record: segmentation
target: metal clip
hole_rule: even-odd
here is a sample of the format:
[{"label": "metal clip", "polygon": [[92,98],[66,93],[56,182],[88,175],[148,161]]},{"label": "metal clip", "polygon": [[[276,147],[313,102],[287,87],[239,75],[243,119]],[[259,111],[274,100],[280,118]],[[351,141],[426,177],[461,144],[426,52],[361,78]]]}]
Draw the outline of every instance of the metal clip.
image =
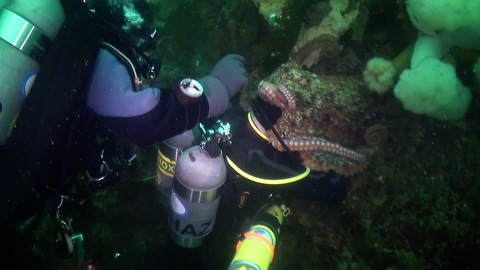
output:
[{"label": "metal clip", "polygon": [[291,212],[290,207],[289,209],[286,205],[282,204],[281,206],[280,204],[280,210],[282,211],[283,217],[287,217]]}]

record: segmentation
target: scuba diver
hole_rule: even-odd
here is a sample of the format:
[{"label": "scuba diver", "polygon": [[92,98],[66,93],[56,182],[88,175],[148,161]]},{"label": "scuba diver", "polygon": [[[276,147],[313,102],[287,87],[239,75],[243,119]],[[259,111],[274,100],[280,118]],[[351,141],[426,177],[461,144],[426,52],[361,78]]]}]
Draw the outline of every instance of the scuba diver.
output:
[{"label": "scuba diver", "polygon": [[[0,224],[3,250],[12,250],[11,264],[6,260],[7,268],[18,262],[25,263],[25,254],[15,254],[16,244],[22,241],[22,237],[38,223],[39,213],[45,201],[50,200],[59,205],[66,198],[83,203],[83,199],[68,193],[79,173],[87,170],[93,180],[104,179],[104,172],[109,172],[103,146],[97,143],[99,135],[103,141],[112,142],[114,155],[121,151],[123,141],[127,142],[126,150],[132,152],[130,145],[145,146],[168,138],[192,128],[199,122],[222,113],[228,108],[229,99],[249,83],[242,56],[231,54],[220,60],[208,75],[198,80],[184,78],[171,89],[160,89],[152,84],[160,69],[160,63],[150,58],[148,53],[155,49],[157,33],[152,11],[144,0],[95,0],[88,8],[86,1],[50,0],[35,1],[35,6],[29,1],[17,0],[8,2],[2,7],[0,15],[0,37],[12,54],[27,61],[34,72],[34,76],[20,69],[20,84],[28,98],[17,101],[12,110],[3,97],[14,97],[8,93],[18,90],[3,87],[0,97],[0,115],[2,120],[0,158],[1,185]],[[31,28],[34,35],[24,35],[24,29],[18,29],[18,35],[27,46],[19,46],[6,31],[20,22]],[[53,23],[48,20],[43,23],[39,16],[49,17],[50,10],[59,11],[59,19]],[[13,111],[11,119],[6,119],[3,114]],[[126,156],[128,163],[134,157]],[[23,251],[30,247],[18,247]],[[4,123],[11,128],[3,129]],[[55,28],[48,33],[48,27]]]},{"label": "scuba diver", "polygon": [[[226,110],[230,100],[239,91],[248,85],[247,73],[244,67],[245,60],[242,56],[233,54],[227,55],[216,64],[210,74],[198,80],[183,77],[170,89],[160,90],[155,84],[162,64],[148,56],[155,49],[159,33],[154,24],[154,16],[148,4],[144,1],[114,1],[96,0],[89,7],[99,29],[101,40],[101,47],[95,66],[87,98],[88,114],[120,139],[138,146],[146,146],[192,129],[200,121],[220,115]],[[104,168],[105,160],[99,153],[91,159],[87,171],[93,175],[92,179],[103,178],[109,170]],[[125,151],[125,160],[131,160],[135,155],[134,146]],[[100,152],[106,147],[102,146],[96,152]]]},{"label": "scuba diver", "polygon": [[[162,91],[154,86],[143,85],[140,73],[147,82],[152,80],[156,77],[160,67],[159,62],[152,61],[147,54],[155,49],[156,39],[159,31],[154,27],[153,14],[145,1],[127,1],[122,5],[115,4],[116,1],[95,0],[91,7],[100,27],[102,42],[87,100],[89,108],[93,111],[105,126],[116,134],[140,146],[147,145],[174,136],[192,128],[202,120],[216,116],[226,111],[229,99],[233,97],[238,91],[246,87],[248,83],[247,73],[243,66],[245,59],[238,55],[228,55],[217,63],[210,74],[190,84],[200,83],[198,87],[203,88],[204,95],[190,97],[190,101],[183,102],[175,95],[175,91]],[[139,59],[139,63],[134,62]]]},{"label": "scuba diver", "polygon": [[[347,195],[347,181],[344,177],[333,172],[324,172],[312,171],[304,165],[298,153],[291,151],[280,152],[270,144],[266,135],[267,130],[275,130],[273,125],[282,114],[281,110],[257,97],[253,102],[252,110],[247,112],[237,104],[219,118],[205,121],[199,125],[201,136],[200,143],[184,148],[186,143],[182,141],[182,134],[166,141],[172,146],[174,142],[183,149],[175,162],[175,170],[169,200],[165,200],[167,192],[158,193],[159,200],[167,203],[171,209],[168,219],[171,237],[178,246],[189,248],[195,248],[208,245],[204,250],[207,254],[204,263],[208,264],[208,258],[216,258],[217,269],[267,269],[271,262],[283,219],[290,213],[288,206],[297,199],[320,202],[330,207],[337,206]],[[177,155],[167,155],[172,152],[164,145],[159,146],[159,161],[166,160]],[[164,171],[159,178],[165,180]],[[225,250],[224,246],[231,246],[231,250]],[[234,257],[235,243],[237,252]]]},{"label": "scuba diver", "polygon": [[[72,200],[79,204],[83,204],[83,195],[69,193],[79,172],[89,172],[89,179],[101,184],[107,173],[112,173],[113,160],[120,154],[120,165],[131,162],[135,152],[134,145],[143,146],[181,134],[189,134],[199,121],[223,115],[230,99],[248,83],[243,57],[229,54],[216,64],[210,74],[198,80],[183,78],[172,90],[155,88],[154,83],[160,69],[160,63],[150,58],[149,53],[154,49],[158,35],[150,8],[144,1],[96,0],[87,8],[84,1],[59,1],[65,13],[65,21],[56,36],[40,58],[41,68],[35,78],[6,144],[0,148],[0,165],[2,189],[0,211],[1,238],[6,250],[13,250],[7,267],[23,268],[18,263],[28,263],[28,247],[12,247],[23,241],[23,236],[36,225],[42,205],[49,199],[60,206],[63,200]],[[220,118],[232,124],[232,145],[221,146],[227,161],[229,179],[223,189],[224,198],[219,210],[219,226],[230,226],[227,232],[238,233],[237,219],[250,215],[271,194],[280,194],[286,198],[301,193],[303,198],[310,197],[330,203],[343,199],[345,180],[337,175],[309,172],[294,153],[275,151],[255,130],[261,126],[270,127],[260,112],[254,114],[234,109]],[[265,110],[272,123],[279,112],[263,103]],[[58,0],[38,0],[49,8]],[[225,234],[216,234],[214,239],[226,240]],[[20,14],[15,5],[4,7]],[[8,25],[13,22],[0,20],[1,25]],[[70,234],[71,225],[63,223]],[[249,119],[256,119],[258,125],[253,125]],[[267,179],[260,183],[257,179]],[[102,143],[97,143],[100,136]]]}]

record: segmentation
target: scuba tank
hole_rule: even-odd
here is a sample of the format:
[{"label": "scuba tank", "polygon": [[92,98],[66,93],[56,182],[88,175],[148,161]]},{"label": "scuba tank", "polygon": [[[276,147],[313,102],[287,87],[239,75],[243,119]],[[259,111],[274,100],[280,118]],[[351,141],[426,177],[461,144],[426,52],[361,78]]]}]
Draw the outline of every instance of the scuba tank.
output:
[{"label": "scuba tank", "polygon": [[183,148],[178,147],[171,145],[166,141],[159,142],[159,145],[157,151],[158,155],[157,157],[156,180],[156,196],[159,202],[167,206],[170,202],[173,184],[173,175],[174,177],[176,163],[179,156],[182,152]]},{"label": "scuba tank", "polygon": [[158,154],[157,160],[156,179],[156,196],[159,202],[166,206],[170,205],[171,196],[173,185],[173,178],[177,161],[178,158],[184,149],[193,145],[194,142],[197,141],[198,134],[193,129],[163,141],[160,142],[157,150]]},{"label": "scuba tank", "polygon": [[200,125],[204,135],[200,146],[194,146],[187,149],[179,156],[175,170],[171,200],[171,210],[168,218],[172,239],[180,246],[190,248],[194,248],[200,246],[205,238],[213,229],[216,215],[219,205],[221,197],[221,189],[226,180],[227,174],[226,166],[219,147],[217,143],[228,141],[229,135],[229,126],[224,126],[218,121],[214,131],[208,132]]},{"label": "scuba tank", "polygon": [[4,145],[15,123],[16,118],[40,68],[44,56],[49,46],[55,37],[65,18],[63,8],[58,0],[35,0],[37,1],[16,0],[8,3],[0,9],[0,50],[2,53],[0,57],[0,65],[3,69],[0,73],[0,83],[2,86],[0,89],[0,145]]}]

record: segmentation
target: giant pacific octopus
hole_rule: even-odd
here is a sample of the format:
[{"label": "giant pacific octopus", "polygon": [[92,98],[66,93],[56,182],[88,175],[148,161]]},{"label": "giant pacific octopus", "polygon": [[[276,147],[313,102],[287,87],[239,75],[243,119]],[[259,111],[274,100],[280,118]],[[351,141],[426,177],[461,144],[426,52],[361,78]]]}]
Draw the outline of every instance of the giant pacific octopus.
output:
[{"label": "giant pacific octopus", "polygon": [[377,124],[367,128],[371,120],[367,112],[368,102],[362,92],[365,88],[361,76],[352,76],[317,74],[309,70],[326,58],[332,61],[336,61],[342,49],[339,39],[352,25],[359,13],[358,5],[348,0],[331,0],[312,5],[311,10],[317,11],[313,17],[317,19],[325,11],[329,11],[321,19],[319,23],[310,23],[308,28],[302,29],[297,40],[290,53],[288,61],[280,66],[270,75],[259,82],[257,88],[259,96],[267,102],[281,108],[282,114],[274,125],[275,129],[288,149],[277,138],[273,129],[267,131],[267,136],[271,144],[280,151],[291,150],[299,153],[305,165],[316,171],[333,171],[348,176],[358,173],[368,166],[369,160],[387,136],[387,131],[385,127]]},{"label": "giant pacific octopus", "polygon": [[[360,77],[320,76],[302,69],[299,63],[295,61],[290,61],[277,68],[275,72],[268,76],[258,84],[258,92],[261,98],[267,102],[281,108],[282,114],[274,126],[283,141],[290,150],[298,152],[303,160],[305,166],[317,171],[327,171],[332,170],[340,174],[349,176],[359,172],[367,167],[370,157],[383,141],[386,135],[386,130],[383,126],[375,125],[366,130],[365,126],[369,119],[366,100],[359,92],[363,84]],[[286,151],[273,132],[269,129],[267,136],[271,144],[280,151]]]}]

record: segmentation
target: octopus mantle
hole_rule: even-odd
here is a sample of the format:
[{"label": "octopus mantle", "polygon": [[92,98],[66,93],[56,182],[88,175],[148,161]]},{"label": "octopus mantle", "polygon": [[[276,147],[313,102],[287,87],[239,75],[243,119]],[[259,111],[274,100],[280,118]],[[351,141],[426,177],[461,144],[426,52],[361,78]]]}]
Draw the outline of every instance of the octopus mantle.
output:
[{"label": "octopus mantle", "polygon": [[[384,130],[373,129],[373,132],[365,132],[365,124],[368,119],[366,111],[367,103],[359,93],[363,85],[361,78],[351,77],[342,77],[320,76],[302,69],[297,63],[292,61],[282,65],[272,74],[260,82],[258,86],[258,92],[261,98],[267,102],[281,108],[283,113],[274,126],[282,139],[290,150],[298,152],[306,166],[318,171],[327,171],[331,170],[344,175],[352,175],[359,172],[367,167],[369,157],[375,151],[377,142],[384,139],[375,139],[363,138],[364,134],[369,137],[385,137]],[[280,151],[286,151],[271,130],[266,133],[271,144]]]}]

